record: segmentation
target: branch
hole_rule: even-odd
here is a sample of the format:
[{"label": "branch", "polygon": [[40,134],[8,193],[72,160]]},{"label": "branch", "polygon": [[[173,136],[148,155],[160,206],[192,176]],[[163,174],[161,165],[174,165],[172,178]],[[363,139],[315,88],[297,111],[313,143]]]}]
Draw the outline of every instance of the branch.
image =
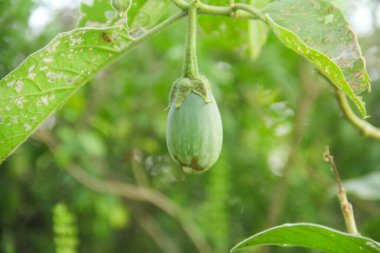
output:
[{"label": "branch", "polygon": [[368,122],[360,118],[353,112],[345,95],[342,90],[337,90],[337,96],[339,103],[340,106],[347,120],[354,126],[361,131],[364,136],[380,140],[380,129],[374,126]]},{"label": "branch", "polygon": [[[184,231],[190,239],[199,253],[208,253],[212,252],[211,247],[203,236],[201,232],[191,219],[189,219],[185,212],[171,200],[161,193],[144,186],[137,186],[122,182],[97,179],[89,175],[77,166],[67,166],[66,171],[76,180],[88,188],[98,192],[120,196],[137,201],[150,203],[159,208],[178,221]],[[57,141],[51,133],[47,131],[38,131],[33,136],[34,138],[43,143],[50,149],[53,154],[56,153]]]},{"label": "branch", "polygon": [[246,12],[252,15],[252,18],[259,19],[265,22],[266,22],[265,17],[260,11],[256,9],[249,5],[241,3],[233,5],[233,9],[237,10],[241,10]]},{"label": "branch", "polygon": [[85,186],[93,190],[98,192],[121,196],[138,201],[147,202],[156,206],[177,220],[181,225],[183,229],[192,241],[199,253],[207,253],[211,252],[211,248],[196,226],[194,224],[175,203],[162,194],[145,187],[131,185],[124,182],[112,181],[96,179],[90,176],[76,166],[68,167],[67,171],[72,177]]},{"label": "branch", "polygon": [[152,217],[145,212],[141,210],[140,209],[137,213],[136,211],[137,216],[137,220],[140,226],[144,229],[146,233],[150,235],[153,240],[161,250],[162,252],[167,253],[181,253],[180,249],[177,246],[170,236],[160,227]]},{"label": "branch", "polygon": [[130,51],[151,38],[165,29],[178,20],[185,16],[187,14],[186,13],[182,11],[180,12],[175,14],[165,20],[148,31],[139,37],[136,38],[131,44],[126,51]]},{"label": "branch", "polygon": [[[227,16],[235,18],[259,19],[265,22],[265,18],[261,12],[249,5],[241,3],[236,4],[234,3],[230,4],[230,6],[219,6],[206,4],[199,1],[196,3],[197,9],[199,14],[203,14],[223,16]],[[182,0],[171,0],[172,3],[184,11],[188,11],[189,4]]]},{"label": "branch", "polygon": [[188,5],[188,3],[186,1],[182,0],[171,0],[171,2],[179,8],[183,10],[187,9]]},{"label": "branch", "polygon": [[351,234],[357,235],[360,233],[358,233],[355,220],[352,206],[350,202],[348,201],[347,196],[339,175],[338,170],[336,166],[334,161],[334,157],[330,154],[330,151],[328,146],[326,146],[326,151],[325,149],[324,157],[325,161],[329,162],[330,165],[335,177],[338,187],[338,196],[342,212],[348,232]]}]

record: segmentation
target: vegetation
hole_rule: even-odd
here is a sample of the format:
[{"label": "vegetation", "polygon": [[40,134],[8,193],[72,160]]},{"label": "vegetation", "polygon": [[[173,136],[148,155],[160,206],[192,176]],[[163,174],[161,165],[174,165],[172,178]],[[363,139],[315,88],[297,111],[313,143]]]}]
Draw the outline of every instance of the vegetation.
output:
[{"label": "vegetation", "polygon": [[[48,24],[40,30],[31,24],[30,16],[52,4],[29,0],[15,1],[5,0],[0,3],[0,224],[0,252],[21,252],[169,252],[313,252],[380,252],[380,204],[379,163],[380,115],[377,110],[378,54],[373,51],[379,37],[379,29],[359,41],[342,13],[350,11],[350,5],[342,1],[309,0],[193,1],[177,0],[121,1],[96,0],[81,3],[80,8],[67,7],[50,10]],[[219,119],[219,111],[223,125],[223,138],[219,120],[210,128],[184,124],[182,114],[201,125],[214,116]],[[205,172],[198,175],[185,174],[181,167],[187,172]],[[193,144],[189,150],[183,144],[184,140]],[[374,88],[370,94],[361,92],[371,91],[369,75]],[[378,1],[369,3],[380,8]],[[194,131],[199,138],[191,138]]]}]

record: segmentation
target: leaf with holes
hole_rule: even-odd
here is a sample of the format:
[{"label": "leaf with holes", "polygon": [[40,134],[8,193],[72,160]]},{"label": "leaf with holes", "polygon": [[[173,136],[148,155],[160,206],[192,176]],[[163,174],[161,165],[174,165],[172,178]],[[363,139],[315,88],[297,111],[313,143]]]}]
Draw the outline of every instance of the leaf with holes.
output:
[{"label": "leaf with holes", "polygon": [[358,94],[365,90],[370,91],[370,80],[365,68],[365,63],[355,34],[350,27],[340,10],[327,1],[321,0],[283,0],[271,3],[263,10],[268,24],[282,43],[299,54],[303,56],[314,64],[319,71],[324,75],[339,89],[343,90],[348,97],[352,100],[360,111],[363,117],[366,117],[366,112],[364,104]]},{"label": "leaf with holes", "polygon": [[0,163],[28,137],[45,119],[63,105],[70,96],[74,93],[102,68],[127,51],[133,46],[133,41],[123,26],[116,26],[103,29],[93,28],[82,28],[61,34],[56,37],[44,48],[31,55],[17,68],[0,81]]},{"label": "leaf with holes", "polygon": [[259,233],[249,238],[244,240],[232,248],[230,252],[237,252],[241,250],[267,245],[273,245],[285,247],[302,247],[316,250],[328,253],[346,253],[350,252],[373,253],[380,253],[380,244],[373,240],[365,237],[348,234],[326,227],[313,224],[301,223],[299,224],[285,224],[281,226],[275,227]]}]

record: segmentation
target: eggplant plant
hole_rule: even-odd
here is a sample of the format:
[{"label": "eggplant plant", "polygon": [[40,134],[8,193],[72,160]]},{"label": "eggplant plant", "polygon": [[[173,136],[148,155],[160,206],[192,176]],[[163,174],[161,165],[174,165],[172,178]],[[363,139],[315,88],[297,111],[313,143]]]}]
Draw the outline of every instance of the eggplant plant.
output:
[{"label": "eggplant plant", "polygon": [[[357,37],[351,28],[340,10],[327,0],[289,0],[265,1],[263,8],[256,8],[254,3],[236,2],[231,0],[228,4],[220,5],[219,1],[183,0],[160,1],[154,0],[145,1],[119,0],[106,1],[94,0],[93,6],[83,5],[81,18],[76,29],[59,34],[44,47],[28,56],[20,65],[0,80],[0,165],[40,127],[43,122],[65,105],[69,98],[105,67],[127,54],[132,50],[169,28],[180,19],[187,18],[186,43],[184,53],[183,73],[178,73],[179,78],[173,82],[169,96],[169,103],[166,127],[166,139],[168,152],[173,161],[186,173],[198,174],[206,171],[215,165],[221,153],[223,141],[223,127],[221,115],[216,101],[222,99],[213,95],[211,85],[207,77],[200,74],[196,50],[198,16],[220,16],[229,19],[247,20],[251,26],[260,26],[258,40],[252,40],[256,58],[265,42],[266,34],[270,29],[281,43],[310,62],[318,72],[326,78],[337,92],[342,111],[350,122],[368,136],[380,140],[380,130],[366,121],[368,115],[360,93],[371,90],[369,77]],[[380,246],[378,242],[358,234],[349,234],[319,225],[306,223],[277,226],[257,234],[243,241],[232,248],[231,252],[264,245],[291,246],[299,246],[331,253],[361,252],[365,253],[380,252]],[[142,8],[146,8],[154,14],[148,29],[134,25],[134,19]],[[90,14],[97,5],[116,11],[116,15],[98,17]],[[351,108],[351,103],[356,107],[356,114]],[[160,15],[169,11],[171,15]],[[176,11],[171,11],[174,6]]]}]

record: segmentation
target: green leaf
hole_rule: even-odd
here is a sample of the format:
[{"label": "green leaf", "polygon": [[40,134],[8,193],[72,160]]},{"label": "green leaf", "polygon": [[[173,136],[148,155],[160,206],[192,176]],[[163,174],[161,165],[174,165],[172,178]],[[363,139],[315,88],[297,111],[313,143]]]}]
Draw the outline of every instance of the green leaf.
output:
[{"label": "green leaf", "polygon": [[[169,0],[150,0],[148,1],[134,1],[131,7],[128,12],[127,19],[128,17],[128,23],[131,28],[149,28],[158,23],[163,16],[167,17],[168,11],[173,6]],[[81,11],[82,15],[78,23],[78,27],[104,27],[108,26],[117,19],[115,10],[112,7],[109,0],[94,0],[89,4],[83,1],[81,4]]]},{"label": "green leaf", "polygon": [[80,19],[77,25],[79,27],[104,27],[109,25],[110,20],[116,17],[116,13],[108,0],[94,0],[90,3],[82,2],[80,8],[82,14]]},{"label": "green leaf", "polygon": [[321,0],[283,0],[274,2],[268,5],[263,11],[266,17],[267,22],[281,42],[313,63],[319,71],[323,74],[339,89],[343,90],[348,97],[353,101],[360,111],[363,117],[366,117],[366,111],[362,99],[356,95],[365,90],[370,91],[370,80],[365,68],[365,63],[356,36],[345,19],[340,10],[327,1]]},{"label": "green leaf", "polygon": [[17,68],[0,81],[0,163],[14,150],[32,134],[41,123],[65,103],[69,97],[73,94],[103,67],[130,49],[134,41],[127,35],[127,31],[121,26],[114,26],[105,29],[91,28],[82,28],[60,34],[51,41],[47,46],[31,55]]},{"label": "green leaf", "polygon": [[[269,30],[267,25],[261,21],[255,20],[251,20],[248,24],[248,30],[249,50],[249,54],[251,58],[255,60],[260,54],[263,47],[266,43]],[[251,0],[249,4],[253,6],[257,9],[261,9],[263,8],[271,2],[271,0]]]},{"label": "green leaf", "polygon": [[138,11],[138,13],[133,19],[131,25],[131,27],[136,28],[142,27],[149,28],[151,27],[160,21],[163,17],[167,17],[170,12],[170,11],[174,5],[169,2],[171,1],[165,0],[151,0],[145,2]]},{"label": "green leaf", "polygon": [[[217,44],[219,49],[231,51],[238,54],[242,56],[246,56],[249,51],[249,39],[247,34],[249,21],[241,19],[227,19],[224,17],[213,16],[207,15],[202,15],[199,20],[199,25],[205,32],[213,45]],[[206,0],[202,2],[213,5],[222,6],[228,6],[231,2],[228,0]]]},{"label": "green leaf", "polygon": [[303,223],[298,224],[285,224],[281,226],[275,227],[259,233],[241,242],[232,248],[230,252],[237,252],[237,251],[249,248],[266,245],[273,245],[285,247],[293,247],[295,246],[313,249],[328,253],[346,253],[350,252],[371,253],[376,253],[380,252],[380,244],[373,240],[365,237],[357,236],[345,233],[326,227],[319,225]]},{"label": "green leaf", "polygon": [[260,21],[253,20],[249,22],[248,26],[249,46],[249,53],[251,58],[255,60],[256,59],[257,59],[260,54],[262,49],[266,42],[268,33],[269,30],[267,25]]}]

